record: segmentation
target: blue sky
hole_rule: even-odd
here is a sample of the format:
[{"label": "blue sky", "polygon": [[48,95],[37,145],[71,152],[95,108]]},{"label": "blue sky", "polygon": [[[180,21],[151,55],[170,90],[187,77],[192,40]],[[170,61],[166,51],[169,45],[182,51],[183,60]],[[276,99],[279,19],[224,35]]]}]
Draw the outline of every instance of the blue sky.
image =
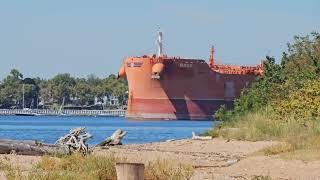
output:
[{"label": "blue sky", "polygon": [[94,74],[103,77],[111,73],[116,73],[124,57],[155,53],[155,39],[157,27],[160,26],[164,34],[164,49],[166,54],[174,56],[207,59],[210,45],[215,44],[217,61],[231,64],[256,64],[268,54],[279,58],[282,51],[286,50],[286,43],[292,41],[293,35],[303,35],[313,31],[320,31],[320,1],[316,0],[270,0],[266,1],[248,0],[227,0],[223,1],[207,0],[200,1],[182,0],[164,0],[160,1],[142,0],[138,1],[76,0],[0,0],[0,79],[4,78],[12,68],[18,68],[25,76],[50,78],[59,73],[67,72],[79,77],[84,77],[89,74]]}]

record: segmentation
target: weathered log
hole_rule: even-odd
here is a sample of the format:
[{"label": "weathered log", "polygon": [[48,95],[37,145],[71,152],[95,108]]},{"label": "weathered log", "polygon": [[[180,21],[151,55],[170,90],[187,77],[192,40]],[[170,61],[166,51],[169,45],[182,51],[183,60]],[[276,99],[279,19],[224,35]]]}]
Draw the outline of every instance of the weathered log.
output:
[{"label": "weathered log", "polygon": [[125,131],[120,130],[122,129],[117,129],[111,136],[107,138],[103,141],[95,146],[98,147],[105,146],[122,145],[121,139],[122,140],[125,135],[126,137],[127,132]]},{"label": "weathered log", "polygon": [[39,155],[52,154],[50,155],[57,154],[70,154],[70,149],[66,146],[57,145],[53,145],[37,142],[39,141],[25,140],[11,140],[1,139],[0,142],[0,154],[8,154],[12,153],[22,155]]}]

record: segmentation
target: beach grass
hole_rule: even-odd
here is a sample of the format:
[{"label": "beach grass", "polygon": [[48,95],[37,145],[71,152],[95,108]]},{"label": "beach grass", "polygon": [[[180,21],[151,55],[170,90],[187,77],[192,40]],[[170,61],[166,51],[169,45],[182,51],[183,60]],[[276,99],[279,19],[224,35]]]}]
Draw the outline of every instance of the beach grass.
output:
[{"label": "beach grass", "polygon": [[[44,156],[41,159],[32,169],[25,171],[11,164],[1,163],[0,169],[5,172],[6,177],[10,180],[22,179],[29,180],[54,180],[58,179],[65,180],[76,180],[81,179],[92,180],[101,179],[116,180],[116,171],[115,166],[117,162],[127,162],[126,158],[119,158],[112,155],[108,155],[104,156],[100,155],[91,155],[85,156],[76,153],[69,156],[58,157]],[[190,179],[193,173],[193,167],[174,163],[169,161],[161,160],[158,160],[145,163],[145,179],[159,180],[166,179],[171,180]]]},{"label": "beach grass", "polygon": [[316,119],[302,122],[301,121],[297,121],[291,118],[287,118],[281,121],[276,121],[266,113],[252,112],[223,123],[221,127],[217,127],[210,130],[205,134],[217,137],[217,136],[229,139],[241,140],[256,141],[264,140],[271,141],[278,141],[278,144],[265,148],[263,151],[265,155],[283,154],[286,158],[301,159],[310,159],[310,157],[320,159],[320,150],[320,119]]},{"label": "beach grass", "polygon": [[192,166],[190,166],[179,164],[177,165],[172,162],[165,160],[155,160],[157,161],[152,161],[147,163],[145,173],[145,179],[156,180],[165,180],[163,179],[170,180],[179,180],[190,179],[193,174],[193,170]]}]

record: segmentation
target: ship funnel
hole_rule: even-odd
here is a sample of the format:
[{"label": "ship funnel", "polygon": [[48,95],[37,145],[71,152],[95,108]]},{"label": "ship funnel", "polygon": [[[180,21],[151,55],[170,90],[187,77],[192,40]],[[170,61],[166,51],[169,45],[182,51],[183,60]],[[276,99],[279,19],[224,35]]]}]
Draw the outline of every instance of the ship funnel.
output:
[{"label": "ship funnel", "polygon": [[157,56],[159,57],[163,55],[163,47],[162,43],[163,37],[162,38],[162,33],[159,29],[157,40],[157,47],[158,45],[157,50]]}]

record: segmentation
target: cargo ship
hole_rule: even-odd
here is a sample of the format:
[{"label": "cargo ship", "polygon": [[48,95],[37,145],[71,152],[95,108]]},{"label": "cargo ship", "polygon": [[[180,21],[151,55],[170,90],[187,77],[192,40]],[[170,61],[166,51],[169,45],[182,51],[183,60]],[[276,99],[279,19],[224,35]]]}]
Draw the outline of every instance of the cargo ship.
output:
[{"label": "cargo ship", "polygon": [[126,78],[128,82],[128,103],[126,117],[130,119],[151,120],[175,120],[179,119],[188,120],[212,120],[215,111],[223,105],[227,108],[231,108],[235,99],[239,96],[243,88],[248,87],[263,71],[262,63],[254,66],[241,66],[218,64],[216,63],[214,53],[214,47],[211,48],[210,54],[208,62],[200,59],[192,59],[166,56],[163,52],[162,32],[159,31],[157,41],[157,54],[151,55],[145,55],[138,57],[129,57],[123,60],[123,64],[118,73],[118,78]]}]

